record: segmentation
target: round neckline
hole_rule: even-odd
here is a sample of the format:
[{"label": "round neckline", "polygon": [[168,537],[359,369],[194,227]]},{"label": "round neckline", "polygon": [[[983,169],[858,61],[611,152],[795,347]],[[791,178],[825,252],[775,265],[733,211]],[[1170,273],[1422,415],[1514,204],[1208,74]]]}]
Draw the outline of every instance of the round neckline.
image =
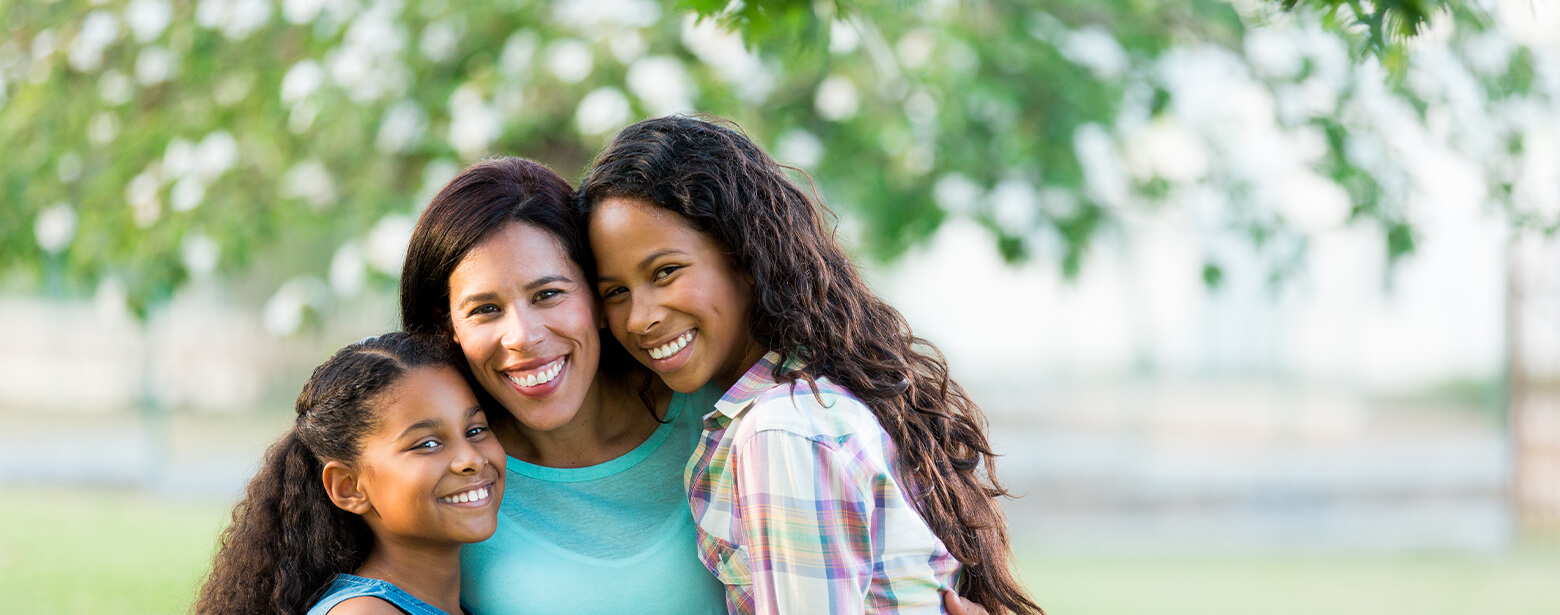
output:
[{"label": "round neckline", "polygon": [[544,466],[524,461],[507,455],[507,471],[526,477],[553,482],[581,482],[605,478],[633,467],[654,453],[670,436],[687,402],[687,395],[673,394],[668,406],[666,418],[645,441],[623,455],[599,464],[575,468],[561,468]]}]

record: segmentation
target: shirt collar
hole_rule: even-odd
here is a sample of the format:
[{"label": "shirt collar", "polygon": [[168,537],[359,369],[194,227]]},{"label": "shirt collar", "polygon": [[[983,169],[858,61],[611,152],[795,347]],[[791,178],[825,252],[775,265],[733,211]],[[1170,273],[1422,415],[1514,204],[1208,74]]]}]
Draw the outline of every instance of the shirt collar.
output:
[{"label": "shirt collar", "polygon": [[771,350],[750,368],[722,397],[715,405],[715,414],[725,417],[727,421],[734,419],[750,406],[759,395],[776,384],[776,374],[800,368],[802,364],[797,358],[782,362],[782,356],[778,352]]}]

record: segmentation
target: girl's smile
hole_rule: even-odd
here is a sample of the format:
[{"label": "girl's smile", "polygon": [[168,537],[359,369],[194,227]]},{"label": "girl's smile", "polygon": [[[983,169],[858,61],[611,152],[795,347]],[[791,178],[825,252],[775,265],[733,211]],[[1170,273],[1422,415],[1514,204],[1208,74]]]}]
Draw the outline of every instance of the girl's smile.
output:
[{"label": "girl's smile", "polygon": [[608,325],[616,338],[642,363],[657,373],[674,391],[693,392],[712,380],[729,388],[764,352],[747,330],[752,296],[752,280],[728,257],[728,250],[678,216],[636,199],[606,198],[591,214],[588,229],[591,246],[598,260],[598,287]]},{"label": "girl's smile", "polygon": [[379,425],[365,437],[354,483],[365,507],[362,512],[372,526],[390,536],[462,543],[484,541],[496,529],[496,515],[502,495],[506,458],[472,392],[458,372],[448,367],[415,367],[382,396]]}]

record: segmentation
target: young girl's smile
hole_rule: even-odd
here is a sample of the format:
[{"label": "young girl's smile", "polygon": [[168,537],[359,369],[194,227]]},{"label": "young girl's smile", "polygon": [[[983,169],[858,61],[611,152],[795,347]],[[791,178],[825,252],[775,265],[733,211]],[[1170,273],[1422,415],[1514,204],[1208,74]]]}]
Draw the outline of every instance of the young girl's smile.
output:
[{"label": "young girl's smile", "polygon": [[379,406],[379,424],[364,438],[355,478],[355,489],[362,497],[365,518],[376,531],[406,539],[460,543],[478,542],[491,536],[496,527],[496,515],[502,495],[506,458],[472,392],[458,372],[448,367],[416,367],[383,394]]},{"label": "young girl's smile", "polygon": [[659,374],[671,389],[686,393],[695,391],[711,380],[728,388],[765,353],[752,337],[747,324],[752,298],[752,279],[733,265],[725,249],[709,236],[694,229],[679,216],[634,199],[608,198],[590,216],[588,231],[592,250],[597,257],[600,293],[607,322],[614,336],[643,364]]}]

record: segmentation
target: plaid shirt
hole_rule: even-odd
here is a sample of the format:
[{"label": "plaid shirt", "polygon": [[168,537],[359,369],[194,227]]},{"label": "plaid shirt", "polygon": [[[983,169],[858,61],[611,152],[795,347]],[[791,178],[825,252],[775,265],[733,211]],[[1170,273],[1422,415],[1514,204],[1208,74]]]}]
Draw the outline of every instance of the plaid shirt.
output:
[{"label": "plaid shirt", "polygon": [[[774,380],[780,356],[771,351],[747,372],[704,419],[704,433],[685,473],[691,508],[698,527],[700,558],[727,587],[727,606],[731,614],[770,613],[942,613],[940,590],[952,588],[959,565],[915,510],[896,474],[895,447],[868,407],[840,386],[818,378],[819,401],[805,381],[784,387]],[[797,363],[787,363],[780,371],[795,369]]]}]

